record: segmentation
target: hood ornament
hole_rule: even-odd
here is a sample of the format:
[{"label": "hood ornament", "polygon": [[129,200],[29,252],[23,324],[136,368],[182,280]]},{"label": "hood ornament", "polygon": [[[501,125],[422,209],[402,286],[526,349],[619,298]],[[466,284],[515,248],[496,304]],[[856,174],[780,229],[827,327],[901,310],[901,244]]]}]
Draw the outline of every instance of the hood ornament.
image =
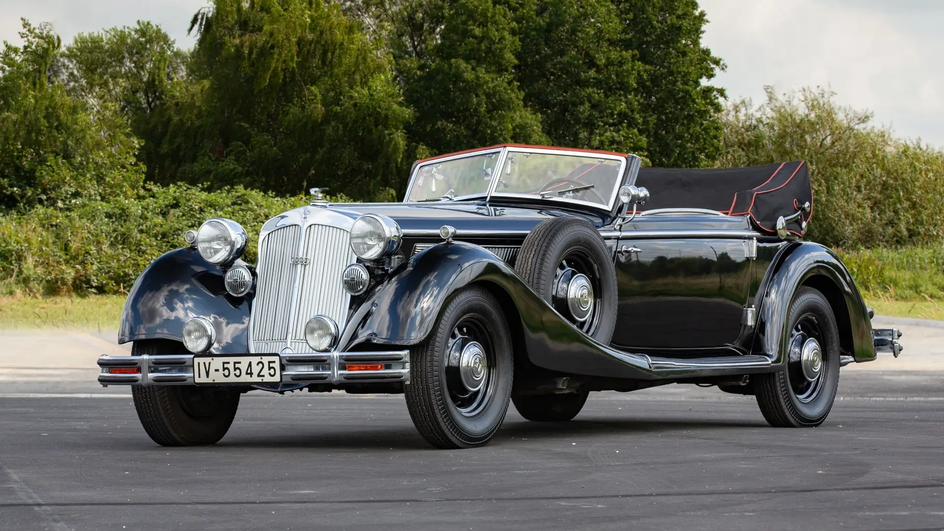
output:
[{"label": "hood ornament", "polygon": [[328,192],[329,188],[323,187],[312,187],[309,191],[312,196],[312,199],[310,203],[311,206],[326,206],[329,202],[325,199],[324,192]]}]

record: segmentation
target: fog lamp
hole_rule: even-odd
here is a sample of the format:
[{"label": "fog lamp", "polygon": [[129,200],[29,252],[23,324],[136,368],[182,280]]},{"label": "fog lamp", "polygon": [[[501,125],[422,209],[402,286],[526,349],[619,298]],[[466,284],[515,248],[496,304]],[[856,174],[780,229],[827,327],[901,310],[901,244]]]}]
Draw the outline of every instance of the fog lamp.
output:
[{"label": "fog lamp", "polygon": [[335,322],[328,317],[321,315],[317,315],[309,320],[305,326],[305,339],[309,346],[314,350],[320,352],[330,351],[338,337],[338,328]]},{"label": "fog lamp", "polygon": [[190,351],[197,354],[205,352],[211,348],[215,341],[216,332],[212,324],[207,319],[200,317],[196,317],[187,321],[184,326],[182,332],[184,346]]}]

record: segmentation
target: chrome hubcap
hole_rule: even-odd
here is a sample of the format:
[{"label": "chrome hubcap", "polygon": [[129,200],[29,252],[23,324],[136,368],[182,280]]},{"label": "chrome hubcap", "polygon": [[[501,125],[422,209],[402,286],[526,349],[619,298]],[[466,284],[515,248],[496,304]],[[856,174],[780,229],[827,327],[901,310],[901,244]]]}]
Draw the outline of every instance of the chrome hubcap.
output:
[{"label": "chrome hubcap", "polygon": [[552,286],[551,303],[555,310],[576,327],[591,336],[594,332],[601,303],[599,299],[600,286],[598,282],[599,270],[594,264],[591,258],[581,251],[574,251],[567,254],[559,263]]},{"label": "chrome hubcap", "polygon": [[447,349],[443,373],[448,395],[456,411],[462,416],[473,417],[487,407],[492,393],[495,387],[497,366],[495,349],[491,339],[492,332],[486,321],[478,314],[472,313],[463,317],[452,332]]},{"label": "chrome hubcap", "polygon": [[803,374],[807,381],[812,382],[816,381],[820,377],[822,370],[822,352],[818,341],[814,338],[809,338],[803,344],[801,352],[801,365]]},{"label": "chrome hubcap", "polygon": [[588,277],[582,274],[577,274],[571,278],[567,290],[567,300],[568,308],[572,316],[579,322],[584,322],[589,318],[592,312],[594,298],[592,286]]},{"label": "chrome hubcap", "polygon": [[828,371],[828,360],[827,355],[820,340],[823,337],[818,319],[813,315],[809,314],[800,318],[791,333],[787,363],[790,382],[794,395],[800,403],[812,403],[820,394],[827,379],[825,375]]},{"label": "chrome hubcap", "polygon": [[477,391],[482,388],[487,372],[488,364],[484,349],[478,342],[473,341],[465,345],[460,356],[459,370],[462,383],[468,391]]}]

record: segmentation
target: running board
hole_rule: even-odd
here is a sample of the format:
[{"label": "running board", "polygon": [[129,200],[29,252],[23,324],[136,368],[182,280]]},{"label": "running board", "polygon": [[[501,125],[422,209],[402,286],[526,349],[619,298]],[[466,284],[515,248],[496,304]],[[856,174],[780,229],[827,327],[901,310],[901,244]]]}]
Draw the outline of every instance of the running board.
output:
[{"label": "running board", "polygon": [[765,356],[759,355],[745,355],[741,356],[730,356],[695,358],[674,358],[649,356],[649,364],[654,379],[671,378],[703,377],[741,375],[769,372],[772,365],[771,360]]}]

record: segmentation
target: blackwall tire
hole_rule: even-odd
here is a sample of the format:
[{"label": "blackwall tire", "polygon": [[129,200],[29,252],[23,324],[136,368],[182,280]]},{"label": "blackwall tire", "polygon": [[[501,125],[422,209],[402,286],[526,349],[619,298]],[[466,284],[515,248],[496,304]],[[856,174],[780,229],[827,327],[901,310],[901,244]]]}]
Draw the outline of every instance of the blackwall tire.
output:
[{"label": "blackwall tire", "polygon": [[[585,219],[573,217],[561,217],[543,221],[525,238],[515,264],[516,273],[537,293],[575,326],[600,343],[609,344],[616,326],[618,294],[614,260],[603,239],[593,225]],[[561,296],[562,273],[567,268],[587,277],[592,284],[594,299],[592,310],[588,318],[581,323],[569,310],[565,298]]]},{"label": "blackwall tire", "polygon": [[536,395],[526,395],[514,396],[512,400],[519,414],[527,420],[537,422],[562,422],[572,420],[582,409],[588,397],[589,392],[583,392],[564,394]]},{"label": "blackwall tire", "polygon": [[[459,291],[446,303],[426,341],[411,349],[411,382],[405,386],[404,391],[409,413],[419,433],[434,447],[447,449],[476,447],[487,444],[500,427],[506,414],[512,388],[514,367],[511,335],[503,312],[497,299],[487,289],[473,286]],[[469,359],[473,355],[478,356],[484,367],[480,377],[475,377],[476,371],[462,369],[457,362]]]},{"label": "blackwall tire", "polygon": [[[134,385],[132,389],[133,400],[138,417],[145,431],[154,442],[162,446],[202,446],[215,444],[223,438],[232,424],[238,408],[240,393],[231,389],[184,386],[144,386]],[[180,354],[186,352],[182,344],[165,340],[134,341],[132,354]]]},{"label": "blackwall tire", "polygon": [[[827,299],[818,290],[802,286],[796,293],[790,307],[790,336],[787,342],[787,352],[782,354],[785,360],[782,370],[768,374],[751,376],[756,399],[763,415],[769,424],[776,427],[816,427],[824,422],[834,402],[838,388],[840,361],[840,342],[837,322]],[[821,364],[819,371],[814,371],[810,368],[813,364],[803,365],[803,348],[811,346],[810,340],[814,340],[819,348]],[[810,373],[816,378],[812,381],[803,371]]]}]

